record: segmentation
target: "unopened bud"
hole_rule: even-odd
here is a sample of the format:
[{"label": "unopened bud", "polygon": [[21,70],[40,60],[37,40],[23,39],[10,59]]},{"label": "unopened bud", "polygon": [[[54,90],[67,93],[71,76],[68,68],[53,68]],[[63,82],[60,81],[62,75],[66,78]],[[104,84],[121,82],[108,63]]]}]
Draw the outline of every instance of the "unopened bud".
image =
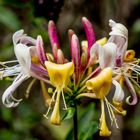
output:
[{"label": "unopened bud", "polygon": [[81,64],[82,66],[86,66],[87,64],[87,57],[88,57],[87,53],[83,52],[81,56]]},{"label": "unopened bud", "polygon": [[46,53],[46,54],[48,61],[49,61],[53,62],[54,60],[54,58],[52,54],[48,53]]},{"label": "unopened bud", "polygon": [[59,64],[63,64],[65,60],[64,57],[63,53],[61,49],[58,49],[57,54],[57,63]]}]

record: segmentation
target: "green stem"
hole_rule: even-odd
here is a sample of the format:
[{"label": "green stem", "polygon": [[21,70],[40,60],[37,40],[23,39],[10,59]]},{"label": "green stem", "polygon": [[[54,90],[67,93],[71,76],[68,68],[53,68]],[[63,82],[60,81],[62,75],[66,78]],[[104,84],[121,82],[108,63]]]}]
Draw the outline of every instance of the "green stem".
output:
[{"label": "green stem", "polygon": [[74,140],[78,140],[78,126],[77,113],[77,107],[75,103],[75,112],[73,117],[73,121],[74,135]]}]

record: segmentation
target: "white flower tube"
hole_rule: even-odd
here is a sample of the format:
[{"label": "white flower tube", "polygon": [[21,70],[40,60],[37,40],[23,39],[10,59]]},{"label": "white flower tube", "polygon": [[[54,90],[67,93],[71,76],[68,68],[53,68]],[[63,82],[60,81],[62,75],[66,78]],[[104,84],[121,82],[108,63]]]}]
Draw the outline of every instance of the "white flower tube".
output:
[{"label": "white flower tube", "polygon": [[117,46],[113,43],[109,43],[105,44],[102,48],[102,46],[99,46],[99,63],[102,69],[106,67],[110,67],[113,68],[115,64],[116,52]]},{"label": "white flower tube", "polygon": [[113,101],[121,103],[123,101],[124,97],[124,93],[122,88],[120,84],[115,80],[113,80],[113,83],[116,89],[115,90],[114,96],[113,97]]}]

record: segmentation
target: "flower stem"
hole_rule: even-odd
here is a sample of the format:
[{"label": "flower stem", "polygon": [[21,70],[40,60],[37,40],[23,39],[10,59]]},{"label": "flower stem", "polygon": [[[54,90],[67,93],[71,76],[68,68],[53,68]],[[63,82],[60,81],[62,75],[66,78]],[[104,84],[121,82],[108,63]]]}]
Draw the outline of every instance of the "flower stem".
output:
[{"label": "flower stem", "polygon": [[73,129],[74,133],[74,140],[78,140],[78,126],[77,113],[77,107],[75,103],[75,112],[73,118],[73,125],[74,131]]}]

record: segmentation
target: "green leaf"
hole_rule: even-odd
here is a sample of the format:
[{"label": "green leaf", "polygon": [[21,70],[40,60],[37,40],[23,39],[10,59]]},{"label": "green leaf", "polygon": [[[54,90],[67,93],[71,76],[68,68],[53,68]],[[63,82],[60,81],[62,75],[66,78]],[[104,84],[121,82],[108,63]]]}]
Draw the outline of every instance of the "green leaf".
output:
[{"label": "green leaf", "polygon": [[79,126],[79,136],[78,134],[79,140],[92,140],[93,134],[95,134],[98,130],[98,123],[97,121],[93,121],[93,119],[96,115],[97,117],[96,113],[95,106],[94,104],[90,104],[85,110],[81,116],[80,115]]},{"label": "green leaf", "polygon": [[0,23],[1,23],[7,27],[8,28],[15,31],[16,30],[19,28],[20,28],[20,23],[15,14],[10,10],[4,7],[0,6]]},{"label": "green leaf", "polygon": [[67,111],[62,118],[62,120],[64,120],[72,118],[75,112],[75,108],[71,107],[70,108],[69,107]]},{"label": "green leaf", "polygon": [[79,135],[79,140],[92,140],[93,138],[93,134],[95,134],[98,130],[98,123],[94,121],[93,121],[88,124],[90,125],[86,125],[86,128],[85,126]]}]

